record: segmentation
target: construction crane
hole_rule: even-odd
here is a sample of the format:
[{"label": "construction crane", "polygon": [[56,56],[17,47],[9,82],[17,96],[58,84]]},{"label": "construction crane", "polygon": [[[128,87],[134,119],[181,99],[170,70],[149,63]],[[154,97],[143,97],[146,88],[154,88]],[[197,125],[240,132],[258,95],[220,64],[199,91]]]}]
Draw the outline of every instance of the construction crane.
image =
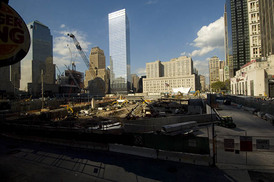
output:
[{"label": "construction crane", "polygon": [[[68,34],[67,35],[72,38],[75,45],[78,51],[87,67],[89,71],[87,71],[91,74],[91,78],[95,79],[97,75],[97,72],[95,70],[96,68],[92,65],[90,65],[89,61],[81,47],[80,44],[74,35],[75,34],[70,33]],[[100,84],[101,90],[103,91],[105,90],[105,86],[103,86],[101,82],[99,82]]]},{"label": "construction crane", "polygon": [[81,90],[80,86],[79,85],[73,75],[71,71],[67,65],[65,65],[65,66],[69,72],[70,75],[78,89]]},{"label": "construction crane", "polygon": [[79,52],[79,53],[81,56],[88,69],[89,69],[90,66],[89,61],[82,49],[79,42],[77,40],[75,36],[71,33],[66,35],[68,35],[68,36],[72,38],[76,47]]}]

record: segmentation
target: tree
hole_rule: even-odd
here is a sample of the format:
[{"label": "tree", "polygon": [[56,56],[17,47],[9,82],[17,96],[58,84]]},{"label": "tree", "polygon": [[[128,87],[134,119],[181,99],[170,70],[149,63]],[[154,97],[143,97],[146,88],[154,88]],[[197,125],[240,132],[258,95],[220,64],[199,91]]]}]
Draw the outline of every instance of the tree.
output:
[{"label": "tree", "polygon": [[217,91],[225,90],[225,86],[224,82],[218,81],[213,83],[212,82],[211,87],[212,91],[219,92]]},{"label": "tree", "polygon": [[212,91],[218,92],[222,90],[227,90],[225,91],[230,90],[230,81],[229,79],[224,82],[218,81],[211,84],[211,87]]}]

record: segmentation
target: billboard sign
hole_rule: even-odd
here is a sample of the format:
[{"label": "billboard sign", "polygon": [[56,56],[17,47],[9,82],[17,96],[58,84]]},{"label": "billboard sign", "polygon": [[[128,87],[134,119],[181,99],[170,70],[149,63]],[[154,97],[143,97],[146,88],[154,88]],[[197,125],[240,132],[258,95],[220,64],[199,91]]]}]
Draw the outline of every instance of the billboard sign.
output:
[{"label": "billboard sign", "polygon": [[3,2],[0,2],[0,57],[0,67],[7,66],[18,62],[22,60],[26,55],[27,54],[30,47],[30,36],[29,31],[24,21],[18,13],[12,8],[7,4]]}]

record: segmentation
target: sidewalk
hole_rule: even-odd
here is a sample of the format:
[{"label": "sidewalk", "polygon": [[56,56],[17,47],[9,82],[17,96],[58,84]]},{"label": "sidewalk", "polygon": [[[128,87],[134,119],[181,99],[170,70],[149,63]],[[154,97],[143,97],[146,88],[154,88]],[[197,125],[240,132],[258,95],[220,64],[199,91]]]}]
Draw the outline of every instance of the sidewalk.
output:
[{"label": "sidewalk", "polygon": [[[217,167],[222,170],[232,178],[231,181],[247,182],[256,181],[274,181],[274,166],[251,166],[243,165],[223,164],[217,164]],[[254,174],[251,173],[258,173],[259,174],[254,175]],[[251,176],[250,173],[252,174]]]}]

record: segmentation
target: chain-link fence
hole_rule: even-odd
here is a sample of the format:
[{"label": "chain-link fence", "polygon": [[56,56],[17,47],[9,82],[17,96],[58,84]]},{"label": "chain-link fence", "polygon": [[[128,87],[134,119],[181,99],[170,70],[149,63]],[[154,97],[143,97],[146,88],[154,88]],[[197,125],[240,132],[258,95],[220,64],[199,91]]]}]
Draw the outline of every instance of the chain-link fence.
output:
[{"label": "chain-link fence", "polygon": [[218,135],[216,138],[216,163],[235,164],[245,165],[264,166],[274,166],[274,136],[248,136],[242,135],[244,136],[236,135]]}]

